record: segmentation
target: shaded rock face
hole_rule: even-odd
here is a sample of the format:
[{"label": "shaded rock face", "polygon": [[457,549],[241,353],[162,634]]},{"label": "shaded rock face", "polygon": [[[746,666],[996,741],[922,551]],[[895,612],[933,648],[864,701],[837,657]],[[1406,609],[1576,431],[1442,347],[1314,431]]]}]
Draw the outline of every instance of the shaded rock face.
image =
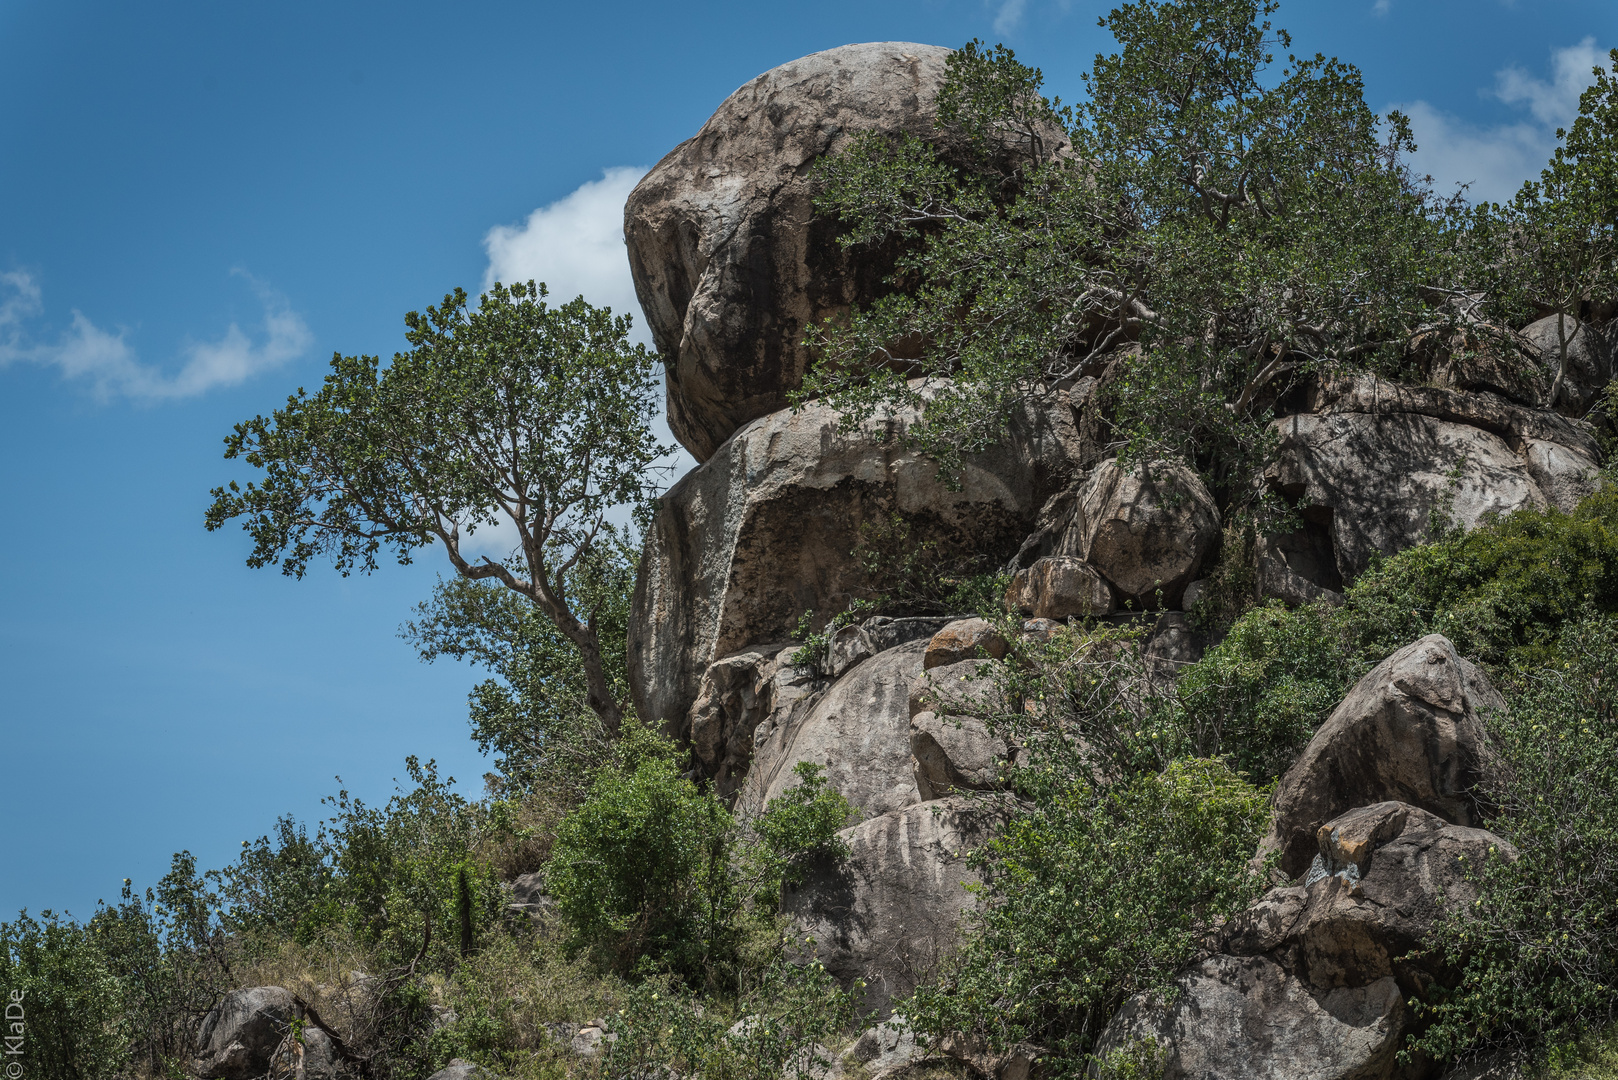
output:
[{"label": "shaded rock face", "polygon": [[[1433,509],[1448,505],[1448,514],[1471,529],[1487,515],[1551,506],[1566,510],[1594,489],[1599,451],[1589,426],[1553,413],[1521,407],[1498,395],[1399,385],[1360,375],[1325,380],[1307,393],[1303,412],[1273,422],[1282,442],[1279,458],[1267,480],[1288,499],[1306,503],[1305,518],[1315,535],[1295,539],[1296,559],[1283,554],[1282,561],[1302,578],[1323,589],[1336,590],[1364,570],[1374,553],[1393,554],[1427,538]],[[1329,540],[1334,573],[1324,568],[1320,539]],[[1307,592],[1294,583],[1284,587]]]},{"label": "shaded rock face", "polygon": [[935,463],[904,447],[903,431],[913,414],[873,422],[852,433],[839,432],[836,412],[812,403],[796,413],[778,412],[750,424],[663,495],[647,537],[633,602],[628,658],[631,687],[640,716],[682,736],[704,672],[716,660],[791,637],[805,610],[814,610],[817,628],[872,587],[867,570],[852,556],[862,523],[897,513],[905,515],[914,542],[937,541],[947,549],[974,551],[998,563],[1013,552],[1049,492],[1039,478],[1067,475],[1077,462],[1069,418],[1029,415],[1006,444],[966,461],[957,491],[940,481]]},{"label": "shaded rock face", "polygon": [[336,1076],[335,1051],[325,1034],[311,1026],[304,1028],[301,1054],[297,1047],[282,1045],[300,1012],[292,994],[281,987],[254,987],[231,992],[203,1018],[198,1031],[193,1072],[206,1080],[249,1080],[269,1073],[280,1049],[283,1053],[282,1065],[310,1079]]},{"label": "shaded rock face", "polygon": [[841,148],[863,130],[935,138],[936,99],[949,49],[909,43],[852,44],[803,57],[761,75],[728,97],[697,134],[671,152],[637,185],[625,208],[625,237],[637,294],[659,352],[667,359],[668,416],[672,433],[701,462],[745,423],[785,407],[787,392],[799,386],[811,356],[801,343],[810,324],[880,295],[898,250],[873,253],[840,248],[837,223],[813,215],[811,169],[817,158]]},{"label": "shaded rock face", "polygon": [[1405,1007],[1403,997],[1391,976],[1368,986],[1315,993],[1269,958],[1217,955],[1197,965],[1178,979],[1173,1004],[1162,1007],[1141,996],[1126,1003],[1109,1025],[1097,1046],[1098,1057],[1140,1039],[1156,1039],[1164,1053],[1163,1080],[1197,1080],[1240,1077],[1255,1080],[1382,1080],[1392,1074]]},{"label": "shaded rock face", "polygon": [[[1553,407],[1563,414],[1577,417],[1585,415],[1614,374],[1614,323],[1599,327],[1571,318],[1560,319],[1553,315],[1530,324],[1520,333],[1532,353],[1536,354],[1544,371],[1544,383],[1547,390],[1555,380],[1559,365],[1563,367],[1563,377]],[[1562,364],[1562,345],[1564,336],[1566,340],[1566,364]]]},{"label": "shaded rock face", "polygon": [[772,800],[799,783],[792,770],[802,761],[824,766],[827,782],[865,816],[876,816],[914,804],[920,800],[911,763],[909,694],[913,681],[921,673],[926,641],[915,641],[881,653],[854,668],[813,699],[772,719],[770,727],[759,733],[752,766],[737,801],[744,810],[761,810]]},{"label": "shaded rock face", "polygon": [[782,910],[793,919],[796,935],[813,937],[813,954],[845,985],[865,979],[863,1007],[886,1017],[892,1001],[907,996],[955,945],[959,922],[973,898],[964,885],[976,879],[965,863],[968,851],[988,838],[997,823],[996,810],[982,802],[955,796],[885,814],[841,831],[852,852],[845,862],[816,869],[801,886],[784,892]]},{"label": "shaded rock face", "polygon": [[1159,590],[1165,607],[1176,608],[1219,534],[1220,517],[1213,497],[1193,470],[1176,463],[1160,462],[1128,468],[1106,460],[1070,488],[1052,497],[1039,513],[1038,530],[1023,543],[1011,568],[1018,571],[1009,603],[1031,612],[1041,578],[1034,568],[1045,566],[1044,577],[1071,567],[1043,562],[1048,557],[1064,557],[1087,564],[1111,586],[1118,606],[1157,607]]},{"label": "shaded rock face", "polygon": [[917,714],[910,720],[910,749],[914,762],[916,786],[922,801],[937,799],[959,790],[991,790],[1002,786],[1004,766],[1013,751],[1005,738],[994,733],[979,719],[942,716],[929,711]]},{"label": "shaded rock face", "polygon": [[757,728],[771,718],[789,713],[793,706],[815,692],[813,676],[795,667],[791,660],[798,647],[789,643],[777,643],[729,656],[710,665],[704,673],[687,722],[693,756],[701,774],[713,780],[720,796],[729,796],[739,788],[752,759]]},{"label": "shaded rock face", "polygon": [[1396,652],[1359,681],[1280,780],[1276,794],[1273,832],[1270,840],[1281,852],[1280,868],[1291,878],[1306,872],[1317,849],[1316,833],[1324,823],[1355,807],[1391,799],[1410,803],[1457,824],[1473,824],[1477,816],[1472,790],[1483,774],[1485,745],[1484,712],[1504,708],[1504,702],[1477,667],[1459,656],[1447,638],[1432,634]]},{"label": "shaded rock face", "polygon": [[1070,556],[1059,555],[1040,558],[1031,566],[1017,571],[1007,589],[1006,604],[1013,609],[1040,619],[1064,620],[1074,617],[1087,618],[1109,615],[1114,609],[1113,591],[1095,568],[1081,559]]}]

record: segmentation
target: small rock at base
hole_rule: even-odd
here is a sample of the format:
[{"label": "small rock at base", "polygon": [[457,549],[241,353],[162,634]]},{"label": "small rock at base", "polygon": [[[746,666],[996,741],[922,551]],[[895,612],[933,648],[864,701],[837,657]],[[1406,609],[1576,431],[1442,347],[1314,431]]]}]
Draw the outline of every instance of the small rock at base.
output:
[{"label": "small rock at base", "polygon": [[992,624],[981,618],[970,618],[949,623],[934,635],[929,642],[924,657],[924,670],[979,657],[980,651],[995,659],[1002,659],[1009,650],[1009,645]]}]

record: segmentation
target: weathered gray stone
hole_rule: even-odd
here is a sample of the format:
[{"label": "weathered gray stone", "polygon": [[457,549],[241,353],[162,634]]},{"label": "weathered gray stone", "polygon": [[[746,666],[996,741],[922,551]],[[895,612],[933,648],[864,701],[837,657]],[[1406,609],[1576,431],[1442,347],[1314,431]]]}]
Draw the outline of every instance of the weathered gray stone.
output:
[{"label": "weathered gray stone", "polygon": [[744,651],[711,664],[704,674],[686,726],[696,764],[703,775],[713,780],[720,795],[728,796],[739,788],[749,768],[760,724],[773,723],[816,690],[813,674],[792,664],[797,646],[778,643]]},{"label": "weathered gray stone", "polygon": [[1138,1039],[1155,1039],[1163,1051],[1163,1080],[1206,1080],[1241,1077],[1245,1080],[1386,1080],[1392,1072],[1405,1010],[1404,999],[1393,977],[1383,978],[1361,987],[1314,991],[1267,957],[1217,955],[1193,967],[1178,979],[1173,999],[1166,1004],[1141,995],[1127,1002],[1113,1018],[1098,1043],[1096,1054],[1101,1057]]},{"label": "weathered gray stone", "polygon": [[1022,546],[1014,565],[1027,569],[1046,556],[1069,556],[1089,564],[1113,587],[1118,603],[1140,608],[1160,606],[1179,607],[1186,585],[1196,578],[1206,554],[1219,535],[1220,519],[1215,501],[1195,472],[1181,463],[1161,461],[1124,467],[1112,460],[1099,463],[1084,479],[1051,499],[1039,513],[1040,528]]},{"label": "weathered gray stone", "polygon": [[303,1015],[292,993],[284,988],[269,986],[234,990],[204,1016],[198,1030],[193,1072],[206,1080],[249,1080],[269,1073],[273,1067],[314,1080],[336,1075],[335,1051],[326,1035],[314,1026],[305,1027],[301,1047],[289,1040],[293,1020]]},{"label": "weathered gray stone", "polygon": [[918,1047],[915,1033],[904,1016],[895,1013],[888,1019],[865,1030],[844,1056],[853,1063],[863,1065],[870,1075],[874,1076],[921,1061],[926,1055]]},{"label": "weathered gray stone", "polygon": [[901,435],[912,414],[840,432],[837,414],[826,406],[810,403],[797,413],[783,412],[752,422],[662,497],[646,542],[634,599],[629,642],[629,675],[638,711],[649,721],[682,735],[708,665],[761,643],[789,639],[805,610],[813,610],[816,629],[873,588],[868,572],[851,554],[859,542],[861,523],[902,513],[916,543],[938,541],[946,551],[976,552],[998,564],[1014,550],[1047,493],[1039,488],[1033,463],[1048,451],[1054,470],[1067,453],[1056,443],[1014,442],[968,459],[953,491],[939,477],[936,463],[907,448]]},{"label": "weathered gray stone", "polygon": [[924,668],[929,669],[987,655],[995,659],[1004,658],[1010,646],[994,625],[981,618],[969,618],[950,622],[935,633],[928,643],[924,659]]},{"label": "weathered gray stone", "polygon": [[659,351],[665,358],[670,430],[701,462],[744,423],[785,407],[787,393],[799,386],[812,354],[803,342],[810,326],[882,294],[900,246],[846,249],[836,242],[842,228],[832,218],[814,213],[812,164],[865,131],[914,135],[947,149],[952,144],[935,126],[936,100],[949,50],[937,46],[889,42],[841,46],[784,64],[750,81],[725,100],[698,133],[665,156],[636,187],[625,207],[625,239],[638,298]]},{"label": "weathered gray stone", "polygon": [[1006,762],[1012,758],[1012,748],[1005,738],[992,732],[980,719],[940,716],[932,712],[922,712],[912,717],[910,723],[910,746],[915,765],[915,779],[920,798],[925,801],[939,798],[958,790],[990,790],[1003,785]]},{"label": "weathered gray stone", "polygon": [[1008,706],[992,660],[965,660],[924,671],[913,680],[909,693],[909,712],[912,717],[930,710],[940,716],[988,718],[1004,712]]},{"label": "weathered gray stone", "polygon": [[995,808],[977,798],[954,796],[942,800],[911,806],[862,822],[839,833],[852,850],[847,860],[817,868],[802,885],[785,891],[782,910],[793,919],[797,939],[812,938],[812,953],[845,985],[864,979],[863,1005],[887,1017],[891,1002],[906,995],[955,947],[960,920],[973,898],[964,886],[975,878],[965,862],[970,851],[990,837],[997,820]]},{"label": "weathered gray stone", "polygon": [[1393,654],[1362,678],[1313,738],[1277,786],[1271,844],[1281,850],[1281,869],[1292,878],[1304,873],[1317,851],[1316,833],[1324,823],[1355,807],[1388,800],[1410,803],[1456,824],[1474,824],[1478,817],[1472,789],[1482,777],[1486,738],[1482,714],[1505,705],[1479,668],[1459,656],[1447,638],[1432,634]]},{"label": "weathered gray stone", "polygon": [[1405,803],[1388,801],[1349,811],[1319,828],[1315,859],[1302,885],[1273,889],[1224,928],[1223,951],[1235,955],[1266,955],[1318,990],[1366,985],[1383,977],[1394,976],[1406,993],[1425,994],[1433,981],[1452,984],[1454,972],[1435,957],[1415,953],[1445,913],[1467,907],[1478,894],[1470,876],[1490,859],[1515,859],[1516,849],[1492,832],[1446,823],[1441,817]]},{"label": "weathered gray stone", "polygon": [[806,706],[784,714],[754,750],[754,763],[738,798],[738,807],[755,813],[798,782],[793,770],[801,761],[823,766],[828,783],[865,816],[877,816],[920,801],[911,759],[909,697],[911,684],[921,672],[926,642],[917,640],[882,653],[856,666]]},{"label": "weathered gray stone", "polygon": [[1059,555],[1040,558],[1029,567],[1016,571],[1008,588],[1006,600],[1009,607],[1041,619],[1064,620],[1073,617],[1087,618],[1105,616],[1115,610],[1112,589],[1093,566],[1076,557]]},{"label": "weathered gray stone", "polygon": [[457,1058],[451,1060],[446,1067],[432,1074],[427,1080],[496,1080],[495,1074],[467,1060]]},{"label": "weathered gray stone", "polygon": [[1497,395],[1401,385],[1363,376],[1326,379],[1308,392],[1304,412],[1274,421],[1282,442],[1278,459],[1267,475],[1271,484],[1287,498],[1304,502],[1330,538],[1337,574],[1346,584],[1365,569],[1374,553],[1391,554],[1425,540],[1436,507],[1470,529],[1488,515],[1550,505],[1566,510],[1594,488],[1599,451],[1589,426],[1554,413],[1526,408]]},{"label": "weathered gray stone", "polygon": [[833,634],[827,650],[826,670],[834,679],[865,659],[902,644],[921,639],[930,639],[953,620],[948,617],[905,617],[897,618],[877,616],[858,624],[842,627]]},{"label": "weathered gray stone", "polygon": [[[1600,327],[1571,318],[1552,315],[1532,323],[1522,331],[1521,337],[1543,367],[1543,382],[1547,389],[1554,383],[1560,366],[1563,370],[1563,375],[1553,407],[1565,415],[1582,417],[1611,380],[1614,372],[1613,323]],[[1564,366],[1562,353],[1565,338],[1566,362]],[[1533,404],[1544,402],[1542,397]]]}]

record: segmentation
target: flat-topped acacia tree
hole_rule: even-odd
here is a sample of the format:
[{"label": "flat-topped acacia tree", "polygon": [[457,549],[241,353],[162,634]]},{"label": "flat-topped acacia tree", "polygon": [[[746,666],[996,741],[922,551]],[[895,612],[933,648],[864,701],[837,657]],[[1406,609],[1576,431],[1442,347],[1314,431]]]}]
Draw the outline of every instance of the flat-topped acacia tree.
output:
[{"label": "flat-topped acacia tree", "polygon": [[[341,574],[374,571],[383,552],[407,565],[418,548],[441,545],[456,573],[472,581],[495,581],[535,604],[580,652],[591,708],[614,733],[623,711],[604,666],[596,612],[569,589],[570,577],[614,531],[609,513],[644,503],[654,463],[670,450],[656,441],[649,426],[656,409],[657,356],[628,338],[630,319],[580,299],[549,306],[543,284],[494,285],[474,310],[458,288],[438,307],[405,315],[410,351],[397,353],[385,367],[376,356],[334,356],[322,387],[311,395],[300,388],[275,414],[239,423],[226,439],[225,455],[264,471],[259,481],[214,488],[206,522],[210,532],[239,517],[254,543],[249,566],[279,565],[283,573],[302,578],[312,560],[328,559]],[[466,541],[477,528],[513,528],[517,546],[504,562],[470,554]]]}]

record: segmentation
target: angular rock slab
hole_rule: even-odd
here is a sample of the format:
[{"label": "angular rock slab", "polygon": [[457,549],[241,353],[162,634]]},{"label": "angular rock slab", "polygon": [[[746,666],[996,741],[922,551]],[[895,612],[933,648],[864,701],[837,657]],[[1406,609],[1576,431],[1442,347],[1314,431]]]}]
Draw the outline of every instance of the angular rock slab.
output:
[{"label": "angular rock slab", "polygon": [[[1163,606],[1171,609],[1180,605],[1185,587],[1196,578],[1206,555],[1220,533],[1220,516],[1214,498],[1193,470],[1177,462],[1161,461],[1125,467],[1110,459],[1099,464],[1084,479],[1053,497],[1039,512],[1039,531],[1023,543],[1013,568],[1029,569],[1041,564],[1046,557],[1068,557],[1089,565],[1113,587],[1118,604],[1156,608],[1159,590],[1163,595]],[[1031,606],[1020,597],[1008,597],[1008,601],[1027,610]]]},{"label": "angular rock slab", "polygon": [[814,610],[817,629],[872,588],[868,573],[853,556],[862,522],[904,514],[916,542],[933,541],[1000,561],[1015,549],[1047,494],[1038,481],[1041,468],[1056,474],[1073,465],[1072,444],[1055,428],[1032,416],[1006,444],[967,460],[954,491],[939,478],[936,464],[904,446],[903,432],[915,413],[869,423],[853,433],[840,431],[838,414],[822,404],[808,404],[799,412],[782,411],[753,422],[663,495],[647,535],[633,602],[628,657],[630,685],[641,717],[681,735],[707,666],[759,643],[791,639],[805,610]]},{"label": "angular rock slab", "polygon": [[1309,514],[1324,518],[1339,578],[1347,584],[1365,569],[1375,552],[1390,555],[1427,539],[1433,510],[1447,503],[1449,515],[1471,529],[1487,515],[1551,506],[1566,511],[1594,489],[1600,453],[1589,426],[1554,413],[1517,406],[1499,395],[1407,386],[1359,376],[1328,379],[1308,393],[1307,411],[1273,422],[1282,442],[1278,460],[1268,473],[1269,482],[1289,499],[1307,501]]},{"label": "angular rock slab", "polygon": [[909,994],[956,945],[961,919],[974,899],[964,886],[977,878],[965,863],[970,850],[989,839],[1000,812],[985,801],[954,796],[885,814],[840,832],[852,851],[847,861],[818,868],[801,886],[785,891],[782,910],[793,919],[796,938],[814,941],[806,954],[820,960],[845,986],[864,979],[863,1007],[886,1017],[893,1001]]},{"label": "angular rock slab", "polygon": [[751,763],[757,729],[812,694],[815,689],[813,676],[792,664],[798,647],[778,642],[745,651],[712,663],[702,677],[686,726],[696,764],[702,775],[713,780],[720,796],[729,796],[739,788]]},{"label": "angular rock slab", "polygon": [[921,672],[926,641],[914,641],[878,654],[850,670],[809,704],[782,716],[758,739],[751,768],[737,798],[742,810],[756,812],[799,782],[792,771],[800,761],[823,766],[829,786],[842,794],[863,816],[874,817],[920,802],[911,760],[909,696],[912,683]]},{"label": "angular rock slab", "polygon": [[1441,635],[1429,635],[1393,654],[1362,678],[1320,729],[1278,783],[1270,844],[1280,849],[1282,871],[1293,878],[1306,872],[1318,848],[1317,832],[1326,822],[1355,807],[1391,800],[1409,803],[1459,825],[1473,824],[1477,817],[1472,790],[1482,776],[1486,735],[1482,716],[1491,709],[1504,709],[1504,702],[1478,667],[1457,654],[1452,643]]},{"label": "angular rock slab", "polygon": [[936,100],[950,49],[912,43],[888,42],[846,45],[794,60],[757,77],[727,98],[695,136],[668,153],[638,184],[625,205],[624,231],[635,289],[657,347],[665,360],[670,431],[701,462],[743,424],[786,406],[786,393],[799,387],[812,355],[803,342],[811,326],[883,294],[900,247],[845,248],[837,242],[842,227],[813,210],[815,161],[842,148],[863,131],[916,136],[949,149],[936,127]]},{"label": "angular rock slab", "polygon": [[[302,1014],[290,990],[268,985],[232,991],[204,1016],[198,1030],[192,1072],[206,1080],[249,1080],[269,1073],[295,1018]],[[336,1076],[335,1052],[327,1035],[310,1025],[303,1030],[302,1073],[311,1079]]]},{"label": "angular rock slab", "polygon": [[1139,1039],[1156,1039],[1164,1054],[1163,1080],[1385,1080],[1392,1074],[1405,1009],[1403,996],[1391,976],[1359,988],[1314,992],[1268,958],[1215,955],[1178,978],[1176,997],[1167,1005],[1137,996],[1117,1012],[1097,1044],[1098,1057]]},{"label": "angular rock slab", "polygon": [[1319,990],[1366,985],[1382,977],[1395,977],[1406,994],[1424,994],[1433,982],[1452,983],[1454,973],[1434,957],[1413,955],[1445,913],[1469,906],[1478,894],[1470,877],[1490,859],[1514,860],[1517,852],[1507,841],[1485,830],[1450,824],[1433,814],[1404,803],[1389,801],[1349,811],[1321,827],[1317,835],[1318,852],[1303,885],[1273,889],[1229,922],[1223,933],[1223,951],[1235,955],[1266,955]]}]

